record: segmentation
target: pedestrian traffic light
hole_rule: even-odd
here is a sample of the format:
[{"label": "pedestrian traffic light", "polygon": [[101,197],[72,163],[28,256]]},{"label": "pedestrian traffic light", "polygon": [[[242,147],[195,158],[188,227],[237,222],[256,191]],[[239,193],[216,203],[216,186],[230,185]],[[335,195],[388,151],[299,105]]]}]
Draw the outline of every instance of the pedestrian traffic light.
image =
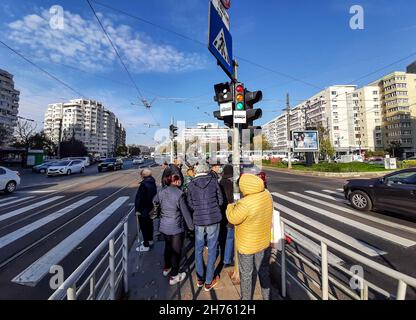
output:
[{"label": "pedestrian traffic light", "polygon": [[221,116],[221,112],[219,111],[214,111],[213,114],[215,118],[221,121],[224,121],[224,125],[228,127],[229,128],[233,128],[233,116]]},{"label": "pedestrian traffic light", "polygon": [[235,104],[235,110],[239,111],[243,111],[246,109],[245,104],[245,91],[244,84],[239,82],[238,82],[234,84],[234,88]]},{"label": "pedestrian traffic light", "polygon": [[171,124],[169,128],[170,134],[170,138],[173,139],[178,136],[178,132],[177,134],[178,127],[177,127],[172,124],[172,126]]},{"label": "pedestrian traffic light", "polygon": [[233,101],[233,97],[232,84],[227,82],[225,83],[221,83],[214,85],[215,94],[214,99],[218,104],[221,104]]},{"label": "pedestrian traffic light", "polygon": [[254,91],[252,92],[248,90],[245,90],[245,103],[247,111],[247,116],[246,114],[247,120],[247,127],[252,127],[254,121],[260,119],[262,116],[262,109],[258,108],[254,109],[254,105],[262,100],[262,91]]}]

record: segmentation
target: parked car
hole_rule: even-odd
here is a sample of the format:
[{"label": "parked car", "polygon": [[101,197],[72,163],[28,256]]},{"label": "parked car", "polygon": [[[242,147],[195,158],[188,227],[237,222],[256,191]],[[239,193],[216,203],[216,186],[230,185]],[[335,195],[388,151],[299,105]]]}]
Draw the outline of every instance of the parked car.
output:
[{"label": "parked car", "polygon": [[70,175],[73,173],[84,173],[85,170],[84,161],[80,160],[68,160],[64,161],[60,161],[55,163],[47,169],[47,175],[48,177],[53,176],[66,175]]},{"label": "parked car", "polygon": [[70,157],[61,159],[62,161],[79,160],[83,161],[84,163],[84,167],[87,167],[91,165],[90,158],[88,157]]},{"label": "parked car", "polygon": [[102,172],[104,170],[109,170],[114,171],[123,169],[123,161],[119,158],[109,158],[107,159],[106,159],[98,165],[98,172]]},{"label": "parked car", "polygon": [[32,167],[32,171],[36,173],[46,173],[48,168],[56,163],[56,161],[47,161],[39,165]]},{"label": "parked car", "polygon": [[349,180],[344,186],[344,194],[354,208],[361,211],[369,211],[374,209],[390,211],[396,213],[416,215],[415,205],[416,203],[416,168],[412,168],[394,172],[378,179],[361,179]]},{"label": "parked car", "polygon": [[369,163],[367,164],[383,165],[384,165],[384,158],[382,157],[372,157],[368,158],[365,162]]},{"label": "parked car", "polygon": [[19,172],[10,170],[4,167],[0,167],[0,190],[1,190],[7,193],[13,193],[16,189],[18,185],[20,185],[21,180]]},{"label": "parked car", "polygon": [[139,164],[143,164],[144,163],[144,159],[141,157],[135,157],[137,158],[133,158],[133,165]]},{"label": "parked car", "polygon": [[[291,160],[292,163],[297,163],[301,161],[298,159],[298,158],[292,157]],[[285,157],[280,161],[287,163],[289,161],[288,158],[289,157]]]}]

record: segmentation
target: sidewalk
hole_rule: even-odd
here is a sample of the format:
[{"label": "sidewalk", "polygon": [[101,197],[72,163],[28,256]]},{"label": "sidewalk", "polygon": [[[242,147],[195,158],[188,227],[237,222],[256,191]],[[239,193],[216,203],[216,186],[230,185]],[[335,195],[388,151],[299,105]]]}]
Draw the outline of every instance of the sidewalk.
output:
[{"label": "sidewalk", "polygon": [[[129,300],[240,300],[240,286],[232,283],[229,273],[232,273],[233,268],[223,269],[220,274],[220,281],[214,289],[207,293],[203,288],[196,287],[196,276],[194,258],[194,246],[189,240],[185,240],[184,250],[182,264],[182,270],[187,273],[186,279],[181,283],[171,287],[168,282],[168,277],[162,276],[164,243],[163,241],[155,241],[152,251],[140,253],[135,251],[138,245],[137,241],[133,246],[129,255]],[[259,281],[257,281],[254,296],[254,300],[262,300]],[[205,250],[205,260],[207,257]]]}]

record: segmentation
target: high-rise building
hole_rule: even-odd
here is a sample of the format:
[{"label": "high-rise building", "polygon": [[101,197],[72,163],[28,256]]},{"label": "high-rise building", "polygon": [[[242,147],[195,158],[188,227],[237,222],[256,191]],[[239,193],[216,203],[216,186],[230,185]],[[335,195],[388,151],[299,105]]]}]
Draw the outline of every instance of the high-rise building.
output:
[{"label": "high-rise building", "polygon": [[4,127],[7,131],[11,137],[17,122],[17,118],[19,106],[19,98],[20,92],[14,88],[14,84],[13,75],[4,70],[0,69],[0,126]]},{"label": "high-rise building", "polygon": [[414,62],[407,67],[407,73],[411,73],[416,74],[416,61]]},{"label": "high-rise building", "polygon": [[384,149],[388,149],[393,142],[398,142],[405,153],[411,155],[416,152],[416,74],[401,72],[393,72],[374,82],[370,85],[378,86],[380,94],[380,102],[382,110],[383,121],[382,128],[383,145]]},{"label": "high-rise building", "polygon": [[382,128],[382,113],[379,95],[379,86],[366,86],[358,89],[347,95],[348,110],[351,114],[349,116],[349,125],[350,129],[349,136],[349,141],[350,145],[354,145],[361,150],[367,150],[371,151],[383,149],[381,126]]},{"label": "high-rise building", "polygon": [[285,152],[287,149],[287,136],[288,132],[287,127],[287,117],[286,113],[284,113],[270,121],[264,125],[262,127],[263,134],[270,145],[273,149],[278,151]]},{"label": "high-rise building", "polygon": [[82,99],[76,99],[66,103],[50,104],[45,115],[44,128],[45,133],[56,143],[74,137],[84,143],[89,153],[94,155],[109,156],[114,155],[118,146],[125,145],[125,140],[126,134],[124,129],[114,113],[105,108],[100,102]]}]

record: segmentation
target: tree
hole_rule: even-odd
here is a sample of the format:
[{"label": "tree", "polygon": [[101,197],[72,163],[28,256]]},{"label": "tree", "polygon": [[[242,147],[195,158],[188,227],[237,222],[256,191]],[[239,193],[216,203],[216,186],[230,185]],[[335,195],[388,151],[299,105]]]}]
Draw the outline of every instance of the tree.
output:
[{"label": "tree", "polygon": [[334,158],[336,151],[335,153],[335,149],[332,145],[329,135],[329,129],[326,128],[321,125],[319,126],[318,127],[318,133],[320,144],[320,153],[322,157],[330,161],[333,156]]},{"label": "tree", "polygon": [[30,148],[33,149],[38,149],[43,150],[45,154],[49,156],[53,156],[57,155],[57,145],[50,139],[46,135],[43,130],[42,132],[36,133],[31,137],[29,138],[30,144]]},{"label": "tree", "polygon": [[13,146],[17,148],[23,148],[24,152],[21,157],[22,163],[22,167],[26,167],[25,166],[27,162],[27,158],[28,152],[31,147],[32,139],[36,132],[36,125],[32,122],[26,121],[22,121],[18,120],[15,130]]},{"label": "tree", "polygon": [[141,150],[140,147],[133,145],[132,145],[128,147],[129,151],[129,154],[132,156],[139,156],[141,154]]},{"label": "tree", "polygon": [[402,145],[400,141],[393,141],[389,143],[389,146],[386,151],[393,157],[399,157],[403,154],[403,150]]},{"label": "tree", "polygon": [[5,125],[1,124],[0,125],[0,146],[2,146],[9,142],[10,138],[10,131]]},{"label": "tree", "polygon": [[116,150],[116,155],[119,156],[126,156],[128,153],[128,148],[126,146],[122,145],[120,146],[118,146]]},{"label": "tree", "polygon": [[88,151],[83,142],[79,140],[77,140],[74,136],[68,140],[60,142],[60,156],[61,158],[72,157],[81,157],[86,156],[88,155]]}]

